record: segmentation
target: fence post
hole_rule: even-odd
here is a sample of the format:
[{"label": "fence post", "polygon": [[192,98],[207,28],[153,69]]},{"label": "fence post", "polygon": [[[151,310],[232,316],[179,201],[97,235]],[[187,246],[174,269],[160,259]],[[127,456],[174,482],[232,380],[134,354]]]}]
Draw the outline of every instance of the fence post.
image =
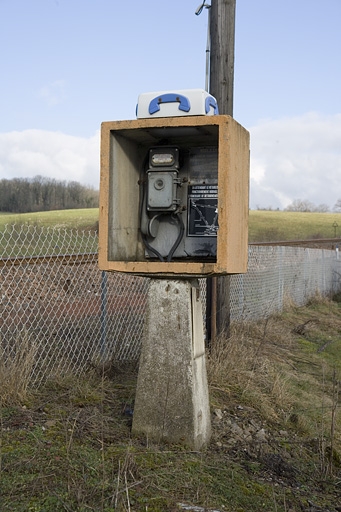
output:
[{"label": "fence post", "polygon": [[100,352],[101,358],[103,362],[106,354],[106,348],[107,326],[107,279],[108,279],[106,271],[102,271],[101,276],[101,310],[100,317],[101,329]]},{"label": "fence post", "polygon": [[284,261],[284,257],[285,247],[281,246],[277,248],[277,257],[279,261],[278,264],[278,268],[279,272],[278,277],[279,280],[278,285],[278,310],[279,312],[283,311],[284,299],[284,278],[283,273]]}]

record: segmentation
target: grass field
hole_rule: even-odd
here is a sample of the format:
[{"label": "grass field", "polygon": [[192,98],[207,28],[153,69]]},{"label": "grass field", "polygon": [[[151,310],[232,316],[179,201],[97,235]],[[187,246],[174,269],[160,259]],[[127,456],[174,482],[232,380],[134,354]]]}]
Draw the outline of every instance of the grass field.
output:
[{"label": "grass field", "polygon": [[273,211],[250,211],[249,222],[249,238],[250,242],[276,241],[308,239],[319,238],[341,237],[341,214],[333,213],[307,213],[295,212]]},{"label": "grass field", "polygon": [[[276,211],[261,211],[251,210],[249,216],[249,242],[256,242],[324,238],[341,237],[341,214],[333,213],[303,213]],[[92,209],[66,210],[21,214],[0,214],[0,231],[4,229],[5,225],[20,224],[80,229],[78,230],[93,228],[98,223],[98,208]]]},{"label": "grass field", "polygon": [[53,255],[97,252],[98,245],[95,233],[98,229],[98,209],[80,209],[76,210],[66,210],[15,215],[0,215],[0,251],[2,258],[9,257],[25,257]]},{"label": "grass field", "polygon": [[19,225],[25,224],[28,225],[33,225],[41,227],[53,227],[79,229],[87,229],[93,227],[98,221],[98,208],[94,208],[92,209],[82,209],[60,210],[43,212],[15,214],[0,213],[0,231],[4,230],[5,226],[14,224]]}]

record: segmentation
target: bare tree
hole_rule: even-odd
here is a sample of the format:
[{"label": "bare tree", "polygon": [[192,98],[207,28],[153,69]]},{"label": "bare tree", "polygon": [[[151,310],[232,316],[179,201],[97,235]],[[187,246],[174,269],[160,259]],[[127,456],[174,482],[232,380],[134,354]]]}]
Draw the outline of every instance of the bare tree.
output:
[{"label": "bare tree", "polygon": [[328,205],[324,203],[320,203],[322,204],[317,205],[313,211],[321,213],[326,213],[330,211]]},{"label": "bare tree", "polygon": [[40,176],[29,179],[17,178],[10,180],[4,179],[0,180],[0,211],[5,212],[20,213],[64,209],[85,208],[98,207],[98,191],[90,187],[84,186],[77,182],[73,181],[69,182],[57,180]]},{"label": "bare tree", "polygon": [[311,202],[308,200],[294,199],[292,203],[284,209],[286,210],[284,211],[301,212],[310,212],[315,211],[315,205]]},{"label": "bare tree", "polygon": [[333,208],[333,212],[334,211],[338,213],[341,213],[341,198],[339,198],[336,202]]}]

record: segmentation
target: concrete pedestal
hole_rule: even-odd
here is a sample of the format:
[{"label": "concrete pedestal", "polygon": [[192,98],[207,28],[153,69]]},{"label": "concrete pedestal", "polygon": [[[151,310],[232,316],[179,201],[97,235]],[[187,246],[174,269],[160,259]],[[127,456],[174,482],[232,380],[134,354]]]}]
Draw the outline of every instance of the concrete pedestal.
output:
[{"label": "concrete pedestal", "polygon": [[184,444],[192,449],[198,450],[209,442],[211,431],[210,413],[206,370],[202,307],[199,294],[198,280],[152,279],[149,291],[135,403],[132,430],[134,435],[144,434],[150,440]]}]

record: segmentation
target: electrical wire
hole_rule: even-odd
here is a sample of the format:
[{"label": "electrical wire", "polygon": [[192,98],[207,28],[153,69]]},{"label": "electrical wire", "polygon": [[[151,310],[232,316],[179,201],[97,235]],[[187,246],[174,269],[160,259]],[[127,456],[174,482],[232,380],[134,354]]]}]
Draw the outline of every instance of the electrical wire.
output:
[{"label": "electrical wire", "polygon": [[[173,214],[172,213],[171,218],[176,221],[179,227],[179,232],[176,240],[167,256],[167,262],[171,262],[173,256],[181,241],[182,240],[185,228],[182,218],[181,213]],[[161,253],[151,246],[148,241],[146,235],[142,234],[142,239],[146,248],[146,249],[150,256],[155,255],[160,261],[164,262],[165,260]]]},{"label": "electrical wire", "polygon": [[184,231],[185,229],[181,213],[176,213],[178,214],[173,214],[172,217],[174,219],[178,222],[179,226],[179,232],[178,236],[169,253],[167,257],[167,262],[170,262],[183,237]]},{"label": "electrical wire", "polygon": [[206,5],[206,0],[204,0],[204,2],[199,6],[195,12],[196,15],[200,15],[202,12],[204,8],[204,7],[209,8],[212,6],[207,4]]},{"label": "electrical wire", "polygon": [[[151,257],[153,253],[161,262],[164,262],[165,261],[162,255],[156,249],[151,246],[147,240],[147,239],[146,235],[142,234],[142,239],[149,255]],[[150,254],[151,252],[152,254]]]}]

